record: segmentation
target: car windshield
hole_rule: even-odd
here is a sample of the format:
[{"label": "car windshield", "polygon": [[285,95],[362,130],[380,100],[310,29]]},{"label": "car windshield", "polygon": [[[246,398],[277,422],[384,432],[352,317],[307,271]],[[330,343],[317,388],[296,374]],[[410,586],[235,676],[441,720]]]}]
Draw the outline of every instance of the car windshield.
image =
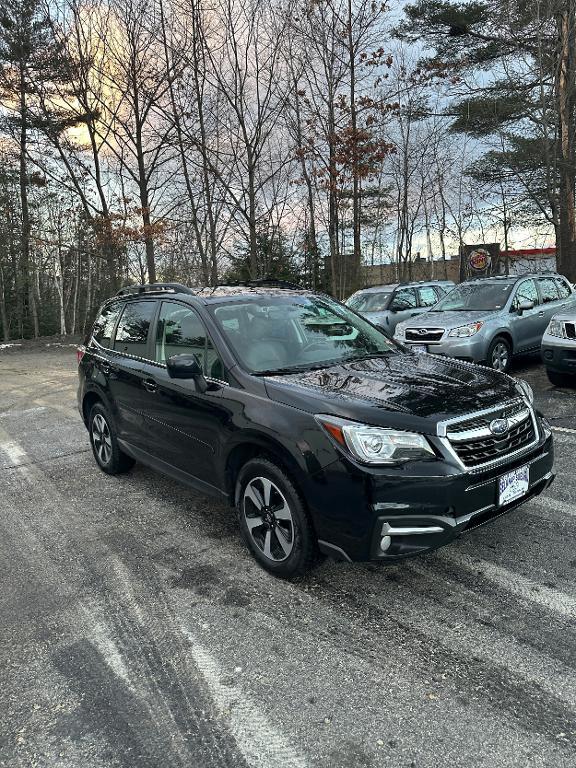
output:
[{"label": "car windshield", "polygon": [[364,293],[354,295],[347,300],[346,304],[358,312],[371,312],[384,311],[386,308],[393,289],[376,292]]},{"label": "car windshield", "polygon": [[512,283],[491,282],[487,283],[464,283],[456,287],[435,306],[432,312],[455,311],[495,311],[504,308],[512,289]]},{"label": "car windshield", "polygon": [[398,351],[398,347],[389,338],[342,305],[328,297],[297,295],[267,296],[212,305],[210,310],[231,347],[244,367],[254,374],[269,374],[300,371],[324,367],[341,362],[379,356]]}]

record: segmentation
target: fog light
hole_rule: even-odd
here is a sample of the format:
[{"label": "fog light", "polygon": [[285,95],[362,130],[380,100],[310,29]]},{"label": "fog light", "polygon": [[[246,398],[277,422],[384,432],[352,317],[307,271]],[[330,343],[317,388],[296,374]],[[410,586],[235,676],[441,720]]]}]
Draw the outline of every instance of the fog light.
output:
[{"label": "fog light", "polygon": [[391,537],[387,535],[382,538],[380,544],[380,548],[382,552],[386,552],[389,548],[391,544]]}]

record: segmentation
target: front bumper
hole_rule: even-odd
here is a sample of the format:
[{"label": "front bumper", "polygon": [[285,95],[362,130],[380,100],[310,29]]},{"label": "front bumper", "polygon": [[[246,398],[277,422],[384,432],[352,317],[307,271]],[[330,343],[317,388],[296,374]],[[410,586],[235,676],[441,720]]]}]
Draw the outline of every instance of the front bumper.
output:
[{"label": "front bumper", "polygon": [[487,344],[481,336],[477,334],[472,337],[462,338],[452,337],[444,338],[438,342],[421,342],[401,339],[396,337],[396,340],[408,347],[425,344],[429,353],[441,355],[470,362],[483,362],[487,357]]},{"label": "front bumper", "polygon": [[[353,561],[376,560],[389,563],[437,549],[464,533],[515,509],[544,491],[554,479],[553,467],[554,453],[552,435],[546,429],[537,445],[515,460],[481,472],[461,472],[441,461],[443,474],[418,476],[403,472],[366,473],[363,482],[358,478],[350,485],[351,477],[348,471],[348,484],[344,484],[341,473],[333,466],[330,484],[339,501],[332,499],[339,506],[315,510],[314,517],[322,551],[338,558]],[[504,506],[498,506],[498,479],[511,470],[528,465],[529,469],[529,489],[524,496]],[[391,536],[388,548],[382,552],[381,543],[384,536]],[[332,495],[324,490],[325,500],[330,505]],[[348,506],[342,511],[343,500]],[[333,514],[339,508],[341,515]]]},{"label": "front bumper", "polygon": [[576,341],[545,336],[542,343],[541,354],[543,362],[547,369],[555,372],[576,375]]}]

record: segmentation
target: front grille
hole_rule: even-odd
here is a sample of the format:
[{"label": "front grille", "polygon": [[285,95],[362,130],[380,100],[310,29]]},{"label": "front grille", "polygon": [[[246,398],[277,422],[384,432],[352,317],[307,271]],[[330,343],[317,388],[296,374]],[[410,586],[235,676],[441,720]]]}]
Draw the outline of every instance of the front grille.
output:
[{"label": "front grille", "polygon": [[505,406],[501,409],[479,417],[473,417],[464,421],[459,422],[448,429],[448,436],[473,429],[488,428],[491,422],[495,419],[509,418],[528,410],[524,401],[518,401]]},{"label": "front grille", "polygon": [[528,416],[525,420],[515,425],[504,435],[500,436],[492,435],[467,441],[452,443],[453,449],[465,466],[471,468],[494,461],[521,450],[534,442],[536,438],[532,417]]},{"label": "front grille", "polygon": [[574,323],[568,323],[568,322],[563,325],[565,325],[565,329],[566,337],[570,339],[576,339],[576,324]]},{"label": "front grille", "polygon": [[406,335],[406,340],[418,342],[430,342],[439,341],[444,333],[444,329],[438,328],[414,328],[412,329],[408,328],[405,333]]}]

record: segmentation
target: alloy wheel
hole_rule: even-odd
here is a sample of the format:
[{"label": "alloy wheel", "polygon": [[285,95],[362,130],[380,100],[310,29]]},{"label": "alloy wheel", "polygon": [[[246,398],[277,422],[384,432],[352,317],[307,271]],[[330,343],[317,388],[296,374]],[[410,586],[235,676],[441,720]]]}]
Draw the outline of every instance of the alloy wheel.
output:
[{"label": "alloy wheel", "polygon": [[277,485],[267,478],[263,477],[254,477],[245,487],[243,497],[242,508],[248,532],[255,544],[265,557],[277,563],[286,560],[292,551],[294,544],[294,523],[288,503]]},{"label": "alloy wheel", "polygon": [[103,415],[99,413],[94,416],[92,423],[92,437],[93,443],[98,459],[102,465],[107,465],[111,459],[112,453],[112,442],[109,427]]},{"label": "alloy wheel", "polygon": [[505,371],[508,365],[509,357],[509,352],[507,347],[504,343],[500,342],[494,346],[492,353],[492,368],[499,371]]}]

